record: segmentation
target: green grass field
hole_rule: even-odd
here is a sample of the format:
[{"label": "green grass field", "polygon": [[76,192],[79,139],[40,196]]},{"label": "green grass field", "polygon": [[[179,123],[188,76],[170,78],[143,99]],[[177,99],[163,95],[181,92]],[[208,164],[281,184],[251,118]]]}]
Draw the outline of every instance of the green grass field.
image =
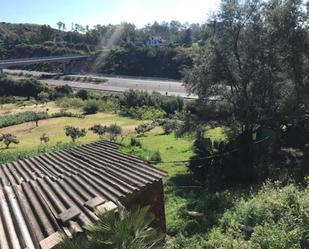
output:
[{"label": "green grass field", "polygon": [[[30,122],[18,125],[16,125],[0,129],[0,133],[11,133],[17,136],[20,141],[20,143],[16,145],[11,145],[10,150],[20,151],[21,150],[30,150],[36,148],[41,144],[40,139],[41,135],[45,133],[49,136],[50,140],[49,145],[53,146],[54,145],[59,142],[69,142],[70,138],[65,136],[64,129],[65,126],[69,125],[81,128],[85,128],[87,129],[93,125],[96,124],[108,125],[112,123],[116,123],[122,127],[125,135],[133,133],[135,126],[141,122],[139,121],[109,113],[97,113],[99,114],[89,115],[84,118],[85,119],[77,118],[66,117],[60,118],[56,118],[44,120],[39,121],[39,127],[35,127],[35,122]],[[87,131],[87,135],[77,141],[80,143],[85,143],[93,141],[97,139],[96,135],[89,131]],[[1,146],[2,150],[4,147],[2,144]]]}]

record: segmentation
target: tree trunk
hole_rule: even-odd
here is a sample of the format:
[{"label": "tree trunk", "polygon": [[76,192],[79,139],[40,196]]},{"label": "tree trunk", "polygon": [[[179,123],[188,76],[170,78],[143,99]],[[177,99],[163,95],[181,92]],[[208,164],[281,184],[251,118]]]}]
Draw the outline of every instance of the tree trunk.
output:
[{"label": "tree trunk", "polygon": [[240,172],[239,176],[241,181],[245,183],[250,183],[255,180],[254,177],[254,168],[253,170],[254,162],[254,157],[253,152],[254,154],[253,145],[253,135],[251,130],[246,130],[238,137],[237,146],[239,149],[239,162]]}]

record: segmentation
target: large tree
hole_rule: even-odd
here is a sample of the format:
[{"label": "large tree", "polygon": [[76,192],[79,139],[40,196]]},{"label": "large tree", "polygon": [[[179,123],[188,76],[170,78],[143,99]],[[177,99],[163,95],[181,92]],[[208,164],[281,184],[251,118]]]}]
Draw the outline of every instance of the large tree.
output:
[{"label": "large tree", "polygon": [[[265,171],[263,176],[268,176],[267,169],[262,168],[268,165],[269,157],[265,146],[259,151],[254,140],[256,132],[256,137],[263,137],[262,133],[271,127],[271,134],[280,134],[280,126],[283,120],[299,117],[309,111],[305,101],[308,97],[308,75],[309,71],[308,54],[308,14],[301,0],[271,0],[267,1],[257,0],[223,0],[219,12],[208,23],[208,31],[209,39],[205,46],[195,56],[193,69],[188,72],[185,78],[186,88],[199,96],[198,112],[205,105],[211,112],[203,112],[210,117],[218,110],[220,115],[215,115],[217,120],[228,125],[235,133],[225,150],[235,149],[236,151],[233,161],[236,165],[232,168],[237,174],[237,182],[251,182]],[[196,120],[199,122],[207,120],[203,115],[196,115],[195,119],[189,116],[184,122],[187,127],[193,127],[196,131],[196,125],[192,125],[192,121]],[[218,168],[218,163],[212,168],[207,162],[193,161],[202,169],[201,163],[209,171]],[[216,95],[216,104],[209,104]],[[198,153],[197,157],[204,157],[203,153]],[[272,153],[276,146],[272,145]],[[228,163],[231,167],[231,157]],[[214,170],[215,175],[221,175]]]},{"label": "large tree", "polygon": [[202,101],[207,102],[211,96],[220,96],[227,105],[228,110],[238,127],[239,132],[251,134],[262,123],[267,122],[273,124],[274,120],[280,120],[280,115],[283,115],[283,108],[294,95],[301,92],[300,88],[305,89],[308,78],[308,24],[308,16],[300,0],[273,0],[266,2],[258,0],[238,1],[223,0],[219,13],[209,22],[208,31],[210,37],[205,47],[200,50],[195,58],[193,69],[189,71],[185,78],[186,86],[190,91],[197,94]]}]

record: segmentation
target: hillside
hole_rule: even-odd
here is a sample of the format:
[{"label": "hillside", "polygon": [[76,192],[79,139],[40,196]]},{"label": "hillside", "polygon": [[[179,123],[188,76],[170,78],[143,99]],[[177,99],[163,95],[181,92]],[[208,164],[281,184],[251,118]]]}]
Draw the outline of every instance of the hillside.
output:
[{"label": "hillside", "polygon": [[[74,54],[95,54],[92,61],[89,62],[89,68],[95,69],[91,72],[98,73],[134,76],[157,77],[178,79],[182,78],[183,70],[192,67],[192,46],[196,46],[195,42],[203,40],[200,38],[204,32],[202,27],[192,25],[191,29],[196,28],[195,34],[193,32],[188,33],[189,28],[181,25],[176,29],[174,24],[165,25],[154,24],[138,30],[133,24],[124,23],[120,25],[96,26],[91,29],[86,29],[79,25],[70,31],[63,29],[55,29],[45,25],[21,24],[0,23],[0,59],[6,59],[38,57]],[[61,71],[61,65],[37,65],[25,68],[23,69],[48,71]],[[151,46],[147,45],[147,40],[154,35],[164,38],[164,44],[157,46]]]}]

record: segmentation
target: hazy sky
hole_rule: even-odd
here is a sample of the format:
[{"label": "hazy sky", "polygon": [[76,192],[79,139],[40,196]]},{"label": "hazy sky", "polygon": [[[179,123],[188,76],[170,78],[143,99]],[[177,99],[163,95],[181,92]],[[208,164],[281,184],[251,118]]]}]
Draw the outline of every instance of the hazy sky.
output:
[{"label": "hazy sky", "polygon": [[166,21],[177,20],[183,22],[196,22],[200,23],[205,21],[208,15],[218,8],[220,0],[0,0],[0,22],[48,24],[56,27],[57,21],[63,21],[69,29],[72,22],[92,26],[96,24],[106,24],[110,23],[115,24],[124,21],[130,22],[136,24],[139,28],[148,23],[152,23],[155,21]]}]

